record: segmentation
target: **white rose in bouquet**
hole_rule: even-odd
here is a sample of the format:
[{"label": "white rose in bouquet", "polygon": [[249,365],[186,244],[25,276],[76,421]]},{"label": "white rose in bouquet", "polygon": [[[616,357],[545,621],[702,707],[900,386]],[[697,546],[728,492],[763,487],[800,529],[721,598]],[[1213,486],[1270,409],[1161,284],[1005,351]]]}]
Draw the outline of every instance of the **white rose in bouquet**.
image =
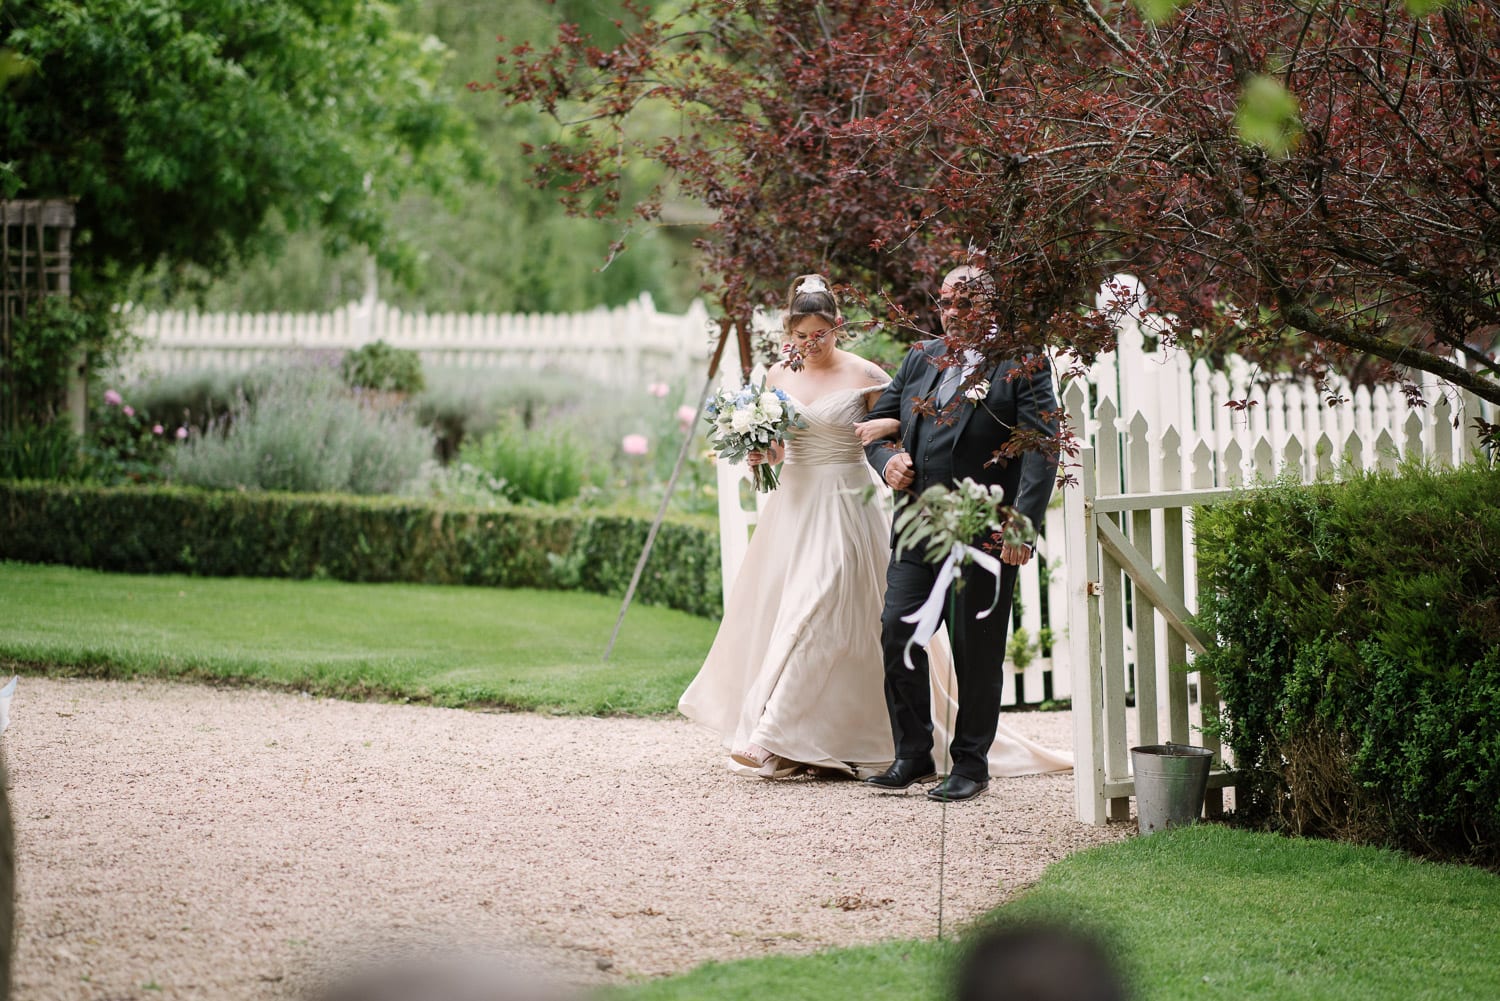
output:
[{"label": "white rose in bouquet", "polygon": [[[709,436],[709,443],[719,455],[732,462],[742,461],[751,451],[763,451],[776,444],[794,438],[796,430],[807,427],[791,398],[780,389],[768,389],[763,379],[759,384],[746,385],[735,390],[721,389],[705,403],[705,416],[713,428]],[[759,492],[774,489],[779,481],[775,469],[766,462],[752,466],[752,481]]]}]

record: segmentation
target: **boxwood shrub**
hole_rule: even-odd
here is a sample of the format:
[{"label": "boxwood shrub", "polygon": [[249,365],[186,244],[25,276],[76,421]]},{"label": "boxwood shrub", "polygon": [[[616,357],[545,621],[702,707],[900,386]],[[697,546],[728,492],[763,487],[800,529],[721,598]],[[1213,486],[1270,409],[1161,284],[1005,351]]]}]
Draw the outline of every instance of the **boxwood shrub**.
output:
[{"label": "boxwood shrub", "polygon": [[[190,573],[211,576],[250,576],[575,589],[623,595],[650,527],[649,519],[619,515],[559,512],[521,507],[497,510],[455,508],[397,498],[199,490],[179,487],[109,487],[0,480],[0,558],[136,573]],[[713,618],[721,613],[720,560],[717,532],[704,526],[667,521],[658,533],[635,599]]]},{"label": "boxwood shrub", "polygon": [[1225,704],[1225,736],[1246,776],[1235,792],[1239,818],[1254,825],[1395,847],[1433,856],[1500,864],[1500,482],[1500,472],[1473,468],[1449,472],[1410,468],[1399,475],[1366,475],[1337,484],[1285,485],[1248,493],[1196,514],[1201,622],[1220,644],[1196,663],[1217,676]]}]

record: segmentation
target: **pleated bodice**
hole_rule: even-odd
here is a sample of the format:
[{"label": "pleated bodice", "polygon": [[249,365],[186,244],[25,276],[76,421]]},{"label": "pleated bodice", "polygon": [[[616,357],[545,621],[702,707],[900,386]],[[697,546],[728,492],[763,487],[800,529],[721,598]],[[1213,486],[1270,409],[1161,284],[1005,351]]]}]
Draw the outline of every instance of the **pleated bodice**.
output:
[{"label": "pleated bodice", "polygon": [[865,457],[857,437],[853,434],[852,425],[868,416],[863,398],[866,394],[883,388],[884,383],[867,386],[832,391],[821,396],[811,404],[805,404],[793,397],[800,413],[808,425],[787,442],[784,463],[789,466],[803,466],[864,463]]}]

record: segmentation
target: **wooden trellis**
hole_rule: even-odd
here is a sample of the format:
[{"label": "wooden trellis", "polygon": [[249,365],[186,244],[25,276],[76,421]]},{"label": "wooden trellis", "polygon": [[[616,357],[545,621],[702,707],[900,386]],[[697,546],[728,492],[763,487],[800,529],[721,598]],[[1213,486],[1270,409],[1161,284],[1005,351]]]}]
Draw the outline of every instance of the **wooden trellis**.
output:
[{"label": "wooden trellis", "polygon": [[[67,296],[70,292],[71,238],[75,216],[73,204],[60,200],[0,201],[0,380],[4,380],[3,409],[0,413],[0,427],[13,427],[17,421],[20,405],[12,362],[14,345],[13,330],[36,302],[48,296]],[[72,378],[65,403],[77,430],[81,431],[85,406],[82,379]]]}]

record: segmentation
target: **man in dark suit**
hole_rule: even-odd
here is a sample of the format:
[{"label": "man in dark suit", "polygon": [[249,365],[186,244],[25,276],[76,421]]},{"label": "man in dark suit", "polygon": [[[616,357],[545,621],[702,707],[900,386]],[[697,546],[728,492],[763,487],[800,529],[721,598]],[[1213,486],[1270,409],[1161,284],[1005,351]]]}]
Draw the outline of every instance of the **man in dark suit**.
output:
[{"label": "man in dark suit", "polygon": [[[1010,457],[995,457],[1019,428],[1055,436],[1055,396],[1046,359],[1036,368],[1013,361],[985,362],[975,351],[951,356],[944,338],[916,343],[870,413],[871,418],[900,418],[899,442],[880,441],[865,448],[870,463],[896,493],[898,505],[938,483],[951,487],[966,477],[982,484],[1003,486],[1005,502],[1040,526],[1054,486],[1056,463],[1036,449]],[[994,575],[972,563],[964,568],[949,627],[952,642],[959,706],[950,747],[952,770],[927,796],[936,800],[967,800],[988,786],[987,758],[998,724],[1005,652],[1017,567],[1031,560],[1030,544],[1002,545],[998,602]],[[887,771],[865,781],[881,789],[900,789],[935,778],[927,651],[913,645],[910,654],[915,670],[906,666],[907,645],[915,626],[902,618],[919,610],[933,588],[941,564],[929,562],[922,551],[892,552],[882,623],[886,699],[895,743],[895,760]],[[949,335],[988,319],[993,280],[979,269],[965,266],[950,272],[944,279],[939,301],[944,329]],[[969,541],[982,549],[988,538]],[[983,618],[977,617],[994,604],[994,612]]]}]

